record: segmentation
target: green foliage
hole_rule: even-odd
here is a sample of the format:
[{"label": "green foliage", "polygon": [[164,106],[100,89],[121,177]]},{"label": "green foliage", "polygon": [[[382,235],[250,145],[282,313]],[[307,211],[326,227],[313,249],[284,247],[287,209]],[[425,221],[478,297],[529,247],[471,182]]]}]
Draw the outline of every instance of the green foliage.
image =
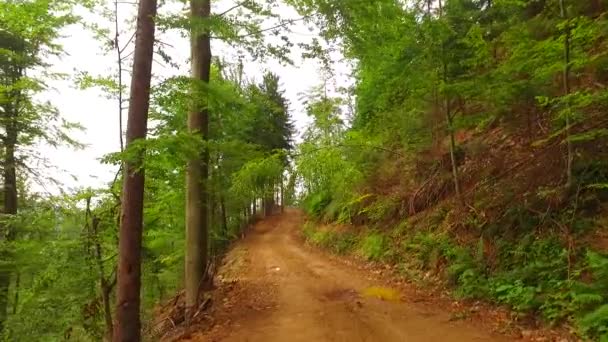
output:
[{"label": "green foliage", "polygon": [[331,228],[325,229],[321,229],[312,222],[308,221],[303,228],[303,233],[307,241],[317,246],[328,249],[337,254],[343,255],[353,251],[357,243],[357,236],[348,232],[343,232],[341,233],[331,230]]},{"label": "green foliage", "polygon": [[580,324],[584,332],[599,337],[600,341],[606,341],[608,338],[608,304],[604,304],[580,320]]},{"label": "green foliage", "polygon": [[379,222],[395,213],[398,207],[399,203],[396,198],[386,197],[381,197],[383,198],[378,198],[369,205],[362,209],[359,213],[364,215],[369,218],[373,222]]},{"label": "green foliage", "polygon": [[[279,76],[267,73],[260,83],[242,81],[242,75],[229,79],[230,67],[215,64],[212,69],[212,84],[203,87],[182,76],[161,80],[152,90],[148,140],[135,142],[132,148],[105,156],[104,162],[118,166],[144,150],[146,155],[142,164],[146,171],[141,301],[143,321],[151,321],[154,307],[180,290],[183,277],[185,210],[185,168],[188,158],[208,148],[211,162],[209,184],[211,202],[209,247],[212,258],[217,257],[235,237],[239,237],[251,219],[252,203],[264,197],[273,198],[285,181],[293,131],[288,104],[281,89]],[[105,314],[112,315],[116,304],[114,295],[116,278],[117,230],[120,214],[120,186],[123,174],[118,172],[115,179],[106,189],[81,191],[54,198],[33,196],[27,188],[19,189],[19,213],[12,217],[2,216],[0,225],[10,224],[15,228],[14,241],[3,240],[1,269],[10,273],[8,317],[3,339],[13,341],[29,340],[54,341],[66,339],[81,341],[100,341],[106,332]],[[65,23],[72,22],[73,17],[57,18],[69,8],[53,1],[11,1],[0,4],[0,36],[6,32],[5,19],[25,30],[36,30],[38,25],[60,25],[46,20],[55,19]],[[5,97],[0,96],[1,114],[9,113],[2,109],[15,103],[26,106],[21,111],[24,120],[18,122],[24,126],[19,142],[24,147],[44,139],[57,143],[71,140],[52,129],[52,120],[60,115],[49,105],[40,106],[24,101],[4,102]],[[211,135],[205,145],[199,134],[189,134],[186,129],[186,117],[193,104],[208,106],[211,116]],[[84,88],[97,87],[106,92],[109,98],[116,99],[119,84],[111,77],[83,75],[79,78],[79,85]],[[28,97],[44,88],[42,82],[25,78],[9,86],[0,85],[0,94],[4,95],[18,88]],[[40,37],[40,49],[53,54],[61,50],[54,43],[57,26],[47,26],[49,37]],[[15,52],[0,46],[0,76],[5,81],[4,64]],[[109,313],[105,311],[102,294],[104,286],[109,292]],[[24,16],[23,21],[33,20],[29,26],[20,27],[21,23],[6,14]],[[61,123],[63,131],[75,127],[69,123]],[[19,170],[27,156],[19,156]],[[50,111],[54,116],[41,118]],[[31,65],[41,66],[36,59]],[[34,38],[27,36],[28,41],[35,42]],[[39,57],[34,53],[25,57]],[[0,125],[8,123],[5,117]],[[28,182],[37,180],[28,176]]]},{"label": "green foliage", "polygon": [[608,291],[608,257],[594,252],[588,252],[586,256],[588,271],[593,275],[593,282],[579,284],[576,295],[574,297],[575,303],[581,310],[585,314],[580,317],[578,321],[583,332],[588,335],[596,337],[603,341],[608,338],[608,306],[605,304]]},{"label": "green foliage", "polygon": [[358,253],[363,257],[368,260],[373,261],[381,261],[385,256],[387,252],[388,242],[385,236],[378,232],[371,231],[362,238],[358,248]]},{"label": "green foliage", "polygon": [[[596,339],[605,335],[605,292],[605,275],[591,265],[600,265],[603,259],[592,253],[583,258],[585,235],[597,228],[592,223],[595,215],[604,215],[606,196],[606,128],[600,113],[606,112],[606,43],[608,23],[605,8],[597,2],[567,1],[562,14],[559,1],[500,1],[446,0],[441,7],[432,2],[367,1],[290,0],[302,14],[310,16],[328,42],[341,42],[346,58],[356,61],[353,73],[356,82],[343,98],[308,94],[308,113],[313,119],[299,148],[296,162],[304,207],[316,218],[363,225],[392,220],[436,183],[433,177],[447,179],[449,173],[436,167],[448,153],[449,133],[455,134],[456,148],[466,157],[457,167],[475,195],[475,215],[461,215],[462,207],[451,209],[452,189],[441,189],[413,222],[382,236],[373,231],[362,235],[358,250],[367,258],[402,262],[406,267],[437,272],[456,288],[458,296],[487,299],[507,305],[522,314],[534,313],[550,322],[577,321],[585,334]],[[503,139],[511,144],[504,151],[505,165],[485,157]],[[340,103],[350,103],[351,97],[357,98],[346,126]],[[502,175],[490,178],[483,169],[495,162]],[[559,145],[572,145],[570,156],[558,157]],[[563,162],[571,157],[575,160],[571,169],[557,170]],[[574,178],[567,190],[560,185],[565,179],[570,170]],[[492,184],[492,193],[485,193],[478,180]],[[594,274],[593,279],[582,281],[586,272]],[[311,53],[319,53],[319,44],[313,44]],[[521,169],[537,172],[522,177]],[[386,174],[385,169],[395,166],[399,170]],[[541,164],[551,158],[556,158],[551,166]],[[463,237],[455,235],[468,228]]]},{"label": "green foliage", "polygon": [[318,218],[322,217],[323,213],[325,209],[331,202],[331,197],[329,193],[324,192],[320,192],[314,194],[307,197],[303,200],[303,206],[307,212],[312,216]]}]

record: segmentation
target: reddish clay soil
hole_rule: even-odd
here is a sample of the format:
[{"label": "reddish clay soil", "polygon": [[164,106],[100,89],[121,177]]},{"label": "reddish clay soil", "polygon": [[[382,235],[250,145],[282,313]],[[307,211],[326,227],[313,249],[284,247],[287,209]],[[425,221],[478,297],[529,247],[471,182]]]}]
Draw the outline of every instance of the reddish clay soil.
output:
[{"label": "reddish clay soil", "polygon": [[[400,289],[387,289],[383,283],[364,271],[333,259],[304,245],[299,237],[304,218],[302,213],[289,209],[286,213],[261,221],[228,255],[218,277],[218,284],[211,310],[204,315],[191,337],[181,341],[258,341],[262,342],[331,341],[355,342],[360,341],[510,341],[514,338],[496,334],[486,325],[464,319],[455,319],[452,310],[439,302],[420,301],[410,297]],[[379,292],[399,291],[397,298],[381,299],[369,295],[371,287],[380,288]]]}]

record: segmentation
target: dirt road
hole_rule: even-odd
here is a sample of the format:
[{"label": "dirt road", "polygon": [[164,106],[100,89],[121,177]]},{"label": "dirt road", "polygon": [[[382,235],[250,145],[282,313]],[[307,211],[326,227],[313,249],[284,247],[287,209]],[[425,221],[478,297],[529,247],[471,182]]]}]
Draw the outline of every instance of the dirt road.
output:
[{"label": "dirt road", "polygon": [[445,308],[423,306],[404,300],[383,300],[364,295],[369,287],[379,286],[362,272],[331,260],[303,245],[298,236],[304,218],[298,211],[292,210],[282,215],[267,219],[257,224],[253,231],[231,253],[221,276],[228,283],[233,276],[239,281],[232,281],[238,289],[227,294],[222,303],[216,303],[214,328],[195,337],[194,341],[258,341],[262,342],[321,341],[383,341],[507,341],[507,339],[488,332],[470,322],[453,320]]}]

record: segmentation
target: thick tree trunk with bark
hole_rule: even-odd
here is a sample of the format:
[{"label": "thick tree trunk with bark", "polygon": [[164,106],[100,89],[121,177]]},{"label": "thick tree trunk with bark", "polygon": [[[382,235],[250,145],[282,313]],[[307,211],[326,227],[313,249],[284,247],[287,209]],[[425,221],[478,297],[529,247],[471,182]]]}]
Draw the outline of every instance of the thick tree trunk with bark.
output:
[{"label": "thick tree trunk with bark", "polygon": [[[113,342],[135,342],[141,340],[140,303],[141,271],[141,255],[144,189],[145,174],[141,164],[144,155],[143,151],[138,151],[136,160],[129,160],[125,162],[125,170],[121,202],[121,219],[119,235],[119,250],[117,280],[117,290],[116,323],[113,336]],[[126,148],[132,147],[134,142],[146,138],[149,104],[154,43],[155,37],[155,19],[157,7],[157,0],[140,0],[139,4],[131,86],[130,104],[128,114]]]},{"label": "thick tree trunk with bark", "polygon": [[[199,156],[189,160],[187,168],[186,231],[185,282],[186,312],[186,323],[190,324],[190,319],[197,309],[199,294],[202,283],[207,262],[207,251],[209,203],[208,196],[209,154],[206,143]],[[192,28],[191,47],[192,78],[197,81],[208,84],[210,80],[211,59],[210,34],[198,27]],[[209,121],[208,102],[204,99],[197,99],[199,103],[194,106],[188,116],[188,128],[191,133],[201,134],[204,142],[208,140]],[[191,16],[197,23],[210,17],[210,0],[191,0]]]}]

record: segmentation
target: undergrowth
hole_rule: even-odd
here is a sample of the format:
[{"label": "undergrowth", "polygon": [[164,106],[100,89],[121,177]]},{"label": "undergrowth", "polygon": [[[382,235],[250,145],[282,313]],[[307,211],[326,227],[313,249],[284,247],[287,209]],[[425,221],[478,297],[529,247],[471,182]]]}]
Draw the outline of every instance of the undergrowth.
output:
[{"label": "undergrowth", "polygon": [[[452,288],[455,297],[487,301],[508,307],[520,318],[537,318],[551,325],[566,323],[574,327],[581,337],[608,342],[608,254],[592,250],[586,239],[602,219],[603,205],[608,197],[608,179],[602,162],[601,166],[590,164],[575,169],[579,182],[572,192],[559,187],[543,186],[524,193],[516,188],[504,186],[500,189],[501,196],[494,196],[493,188],[478,190],[472,205],[463,210],[449,205],[436,205],[417,217],[396,222],[396,217],[403,216],[404,202],[392,196],[362,195],[337,196],[327,193],[320,193],[310,197],[302,204],[312,219],[303,230],[308,242],[341,254],[352,254],[368,261],[390,263],[409,279],[431,279],[425,276],[431,274]],[[347,224],[338,230],[326,225],[318,229],[314,221],[329,221]],[[359,226],[356,233],[347,227]]]},{"label": "undergrowth", "polygon": [[581,335],[608,342],[608,279],[608,256],[589,251],[572,254],[556,236],[542,238],[529,234],[509,242],[503,242],[497,248],[495,259],[491,264],[484,255],[484,239],[470,246],[459,245],[449,234],[433,231],[407,233],[407,224],[400,224],[400,229],[405,235],[385,234],[377,230],[366,231],[356,234],[346,231],[339,232],[328,227],[319,228],[311,221],[304,226],[304,234],[308,242],[338,254],[352,254],[368,260],[392,263],[409,275],[418,271],[433,272],[453,288],[455,297],[490,301],[508,306],[522,318],[531,315],[541,318],[549,324],[567,322],[577,326]]}]

